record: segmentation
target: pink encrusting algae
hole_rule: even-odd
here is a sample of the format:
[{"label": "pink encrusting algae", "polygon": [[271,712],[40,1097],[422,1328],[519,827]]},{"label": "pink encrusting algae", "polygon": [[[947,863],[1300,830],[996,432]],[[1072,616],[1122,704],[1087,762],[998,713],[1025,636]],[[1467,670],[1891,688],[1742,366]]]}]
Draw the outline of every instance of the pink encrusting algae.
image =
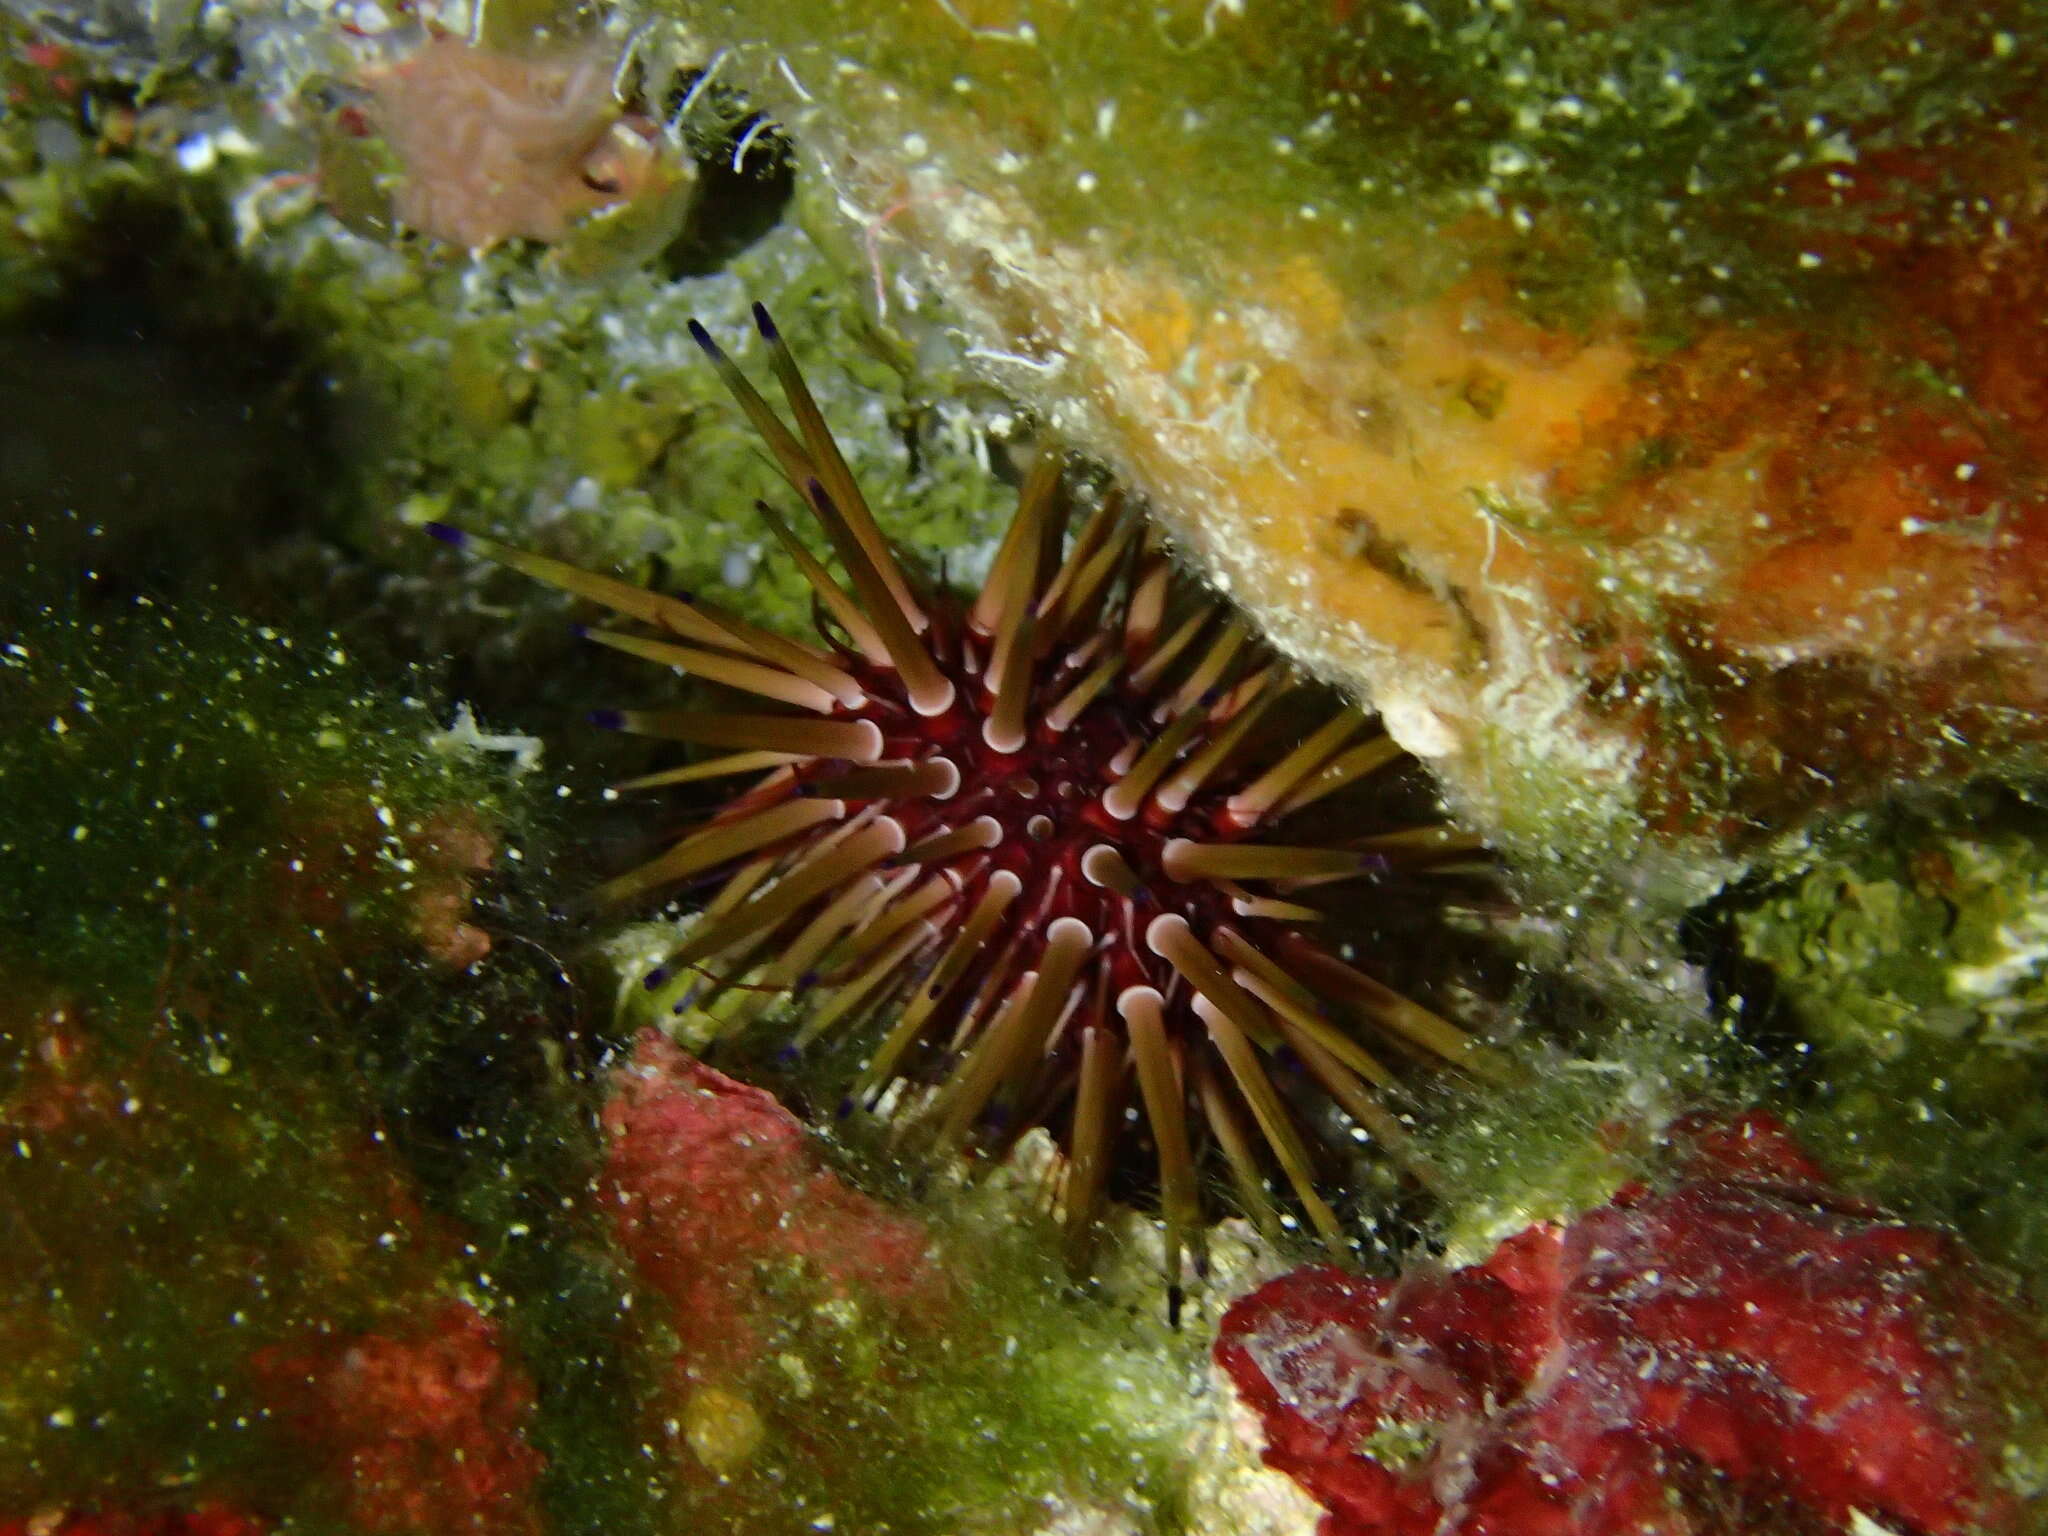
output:
[{"label": "pink encrusting algae", "polygon": [[852,1296],[930,1315],[947,1290],[925,1228],[849,1187],[819,1161],[800,1123],[771,1096],[708,1068],[651,1030],[612,1077],[612,1092],[601,1113],[606,1150],[600,1187],[619,1242],[641,1283],[666,1300],[679,1345],[675,1362],[679,1376],[695,1381],[736,1379],[753,1367],[779,1322],[779,1303],[754,1282],[761,1266],[808,1265],[828,1296]]},{"label": "pink encrusting algae", "polygon": [[2048,1365],[2040,1334],[1993,1299],[1953,1240],[1838,1194],[1775,1121],[1754,1114],[1727,1126],[1694,1126],[1688,1177],[1662,1193],[1635,1186],[1568,1224],[1537,1224],[1507,1240],[1482,1264],[1388,1281],[1317,1267],[1294,1272],[1240,1299],[1225,1317],[1214,1354],[1265,1429],[1267,1463],[1290,1474],[1327,1507],[1322,1536],[1733,1536],[1777,1519],[1788,1529],[1849,1532],[1858,1513],[1899,1535],[1950,1536],[2018,1529],[2019,1505],[1997,1482],[2001,1424],[1981,1372],[2000,1360]]},{"label": "pink encrusting algae", "polygon": [[998,1153],[1031,1124],[1050,1124],[1066,1147],[1064,1211],[1078,1262],[1123,1147],[1148,1140],[1167,1226],[1169,1282],[1177,1292],[1183,1247],[1201,1241],[1199,1156],[1213,1148],[1247,1210],[1277,1226],[1264,1169],[1277,1164],[1294,1201],[1334,1253],[1349,1252],[1341,1224],[1317,1186],[1323,1149],[1283,1087],[1297,1074],[1415,1173],[1428,1176],[1378,1093],[1394,1076],[1375,1051],[1493,1071],[1498,1063],[1461,1029],[1350,965],[1309,936],[1324,914],[1304,897],[1331,880],[1387,881],[1471,861],[1476,841],[1434,823],[1292,844],[1271,835],[1276,824],[1397,765],[1402,753],[1359,711],[1318,701],[1224,604],[1179,579],[1155,532],[1113,492],[1095,503],[1070,541],[1063,459],[1040,454],[978,598],[922,590],[887,544],[776,328],[758,305],[754,316],[797,427],[793,431],[700,326],[694,335],[840,558],[842,583],[764,502],[759,514],[806,576],[831,624],[822,647],[771,634],[702,602],[637,587],[436,524],[430,533],[624,614],[636,627],[587,631],[603,645],[767,701],[769,708],[603,711],[600,725],[720,749],[729,754],[635,780],[634,789],[764,773],[656,860],[603,886],[601,902],[632,902],[716,877],[724,882],[649,982],[729,1031],[816,983],[796,1047],[868,1022],[878,1035],[850,1101],[877,1102],[895,1080],[934,1089],[914,1104],[935,1150],[972,1143]]}]

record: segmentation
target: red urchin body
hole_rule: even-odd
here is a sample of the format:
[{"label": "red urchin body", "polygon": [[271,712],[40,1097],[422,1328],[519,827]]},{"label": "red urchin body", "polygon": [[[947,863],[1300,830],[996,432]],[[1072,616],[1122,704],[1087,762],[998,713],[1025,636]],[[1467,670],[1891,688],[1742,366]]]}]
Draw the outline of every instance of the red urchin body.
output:
[{"label": "red urchin body", "polygon": [[978,599],[916,593],[887,547],[771,322],[755,312],[799,429],[793,434],[699,326],[692,330],[833,544],[851,592],[764,506],[760,509],[837,624],[823,646],[801,645],[719,612],[436,527],[438,535],[639,619],[658,634],[592,631],[600,643],[790,706],[786,712],[605,711],[600,724],[728,750],[729,755],[635,781],[641,787],[767,771],[659,858],[602,888],[606,901],[634,900],[720,870],[726,881],[650,985],[689,974],[685,1000],[737,1027],[785,991],[822,992],[796,1043],[867,1021],[881,1032],[858,1089],[872,1095],[899,1078],[938,1084],[927,1110],[939,1143],[998,1143],[1032,1122],[1060,1125],[1068,1157],[1064,1207],[1076,1244],[1086,1239],[1134,1098],[1153,1146],[1172,1256],[1198,1227],[1197,1143],[1219,1148],[1245,1205],[1270,1217],[1255,1149],[1263,1144],[1326,1243],[1346,1248],[1335,1215],[1316,1191],[1311,1140],[1265,1066],[1283,1048],[1370,1137],[1400,1150],[1401,1128],[1372,1092],[1391,1076],[1356,1038],[1362,1024],[1408,1052],[1476,1064],[1484,1058],[1460,1030],[1341,962],[1306,936],[1321,914],[1298,899],[1299,888],[1462,855],[1473,843],[1436,825],[1310,847],[1267,842],[1271,825],[1389,765],[1401,755],[1363,714],[1341,706],[1280,751],[1258,729],[1297,682],[1221,604],[1181,582],[1144,520],[1108,495],[1069,541],[1060,464],[1048,454],[1033,471]]}]

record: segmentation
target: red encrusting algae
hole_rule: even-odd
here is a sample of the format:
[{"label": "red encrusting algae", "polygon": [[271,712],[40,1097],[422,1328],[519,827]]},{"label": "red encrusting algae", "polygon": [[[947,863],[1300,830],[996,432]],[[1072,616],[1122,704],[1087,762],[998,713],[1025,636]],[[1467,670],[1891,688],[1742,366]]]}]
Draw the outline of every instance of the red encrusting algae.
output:
[{"label": "red encrusting algae", "polygon": [[0,1520],[0,1536],[264,1536],[273,1528],[270,1522],[221,1504],[209,1503],[194,1509],[163,1509],[141,1514],[130,1511],[85,1511],[45,1510],[24,1518]]},{"label": "red encrusting algae", "polygon": [[[17,975],[14,1007],[0,1009],[0,1030],[26,1049],[0,1096],[0,1132],[24,1168],[4,1206],[11,1240],[0,1254],[0,1439],[26,1453],[0,1457],[0,1536],[259,1536],[262,1524],[338,1516],[364,1536],[534,1536],[541,1527],[535,1489],[545,1458],[528,1437],[537,1405],[532,1381],[490,1320],[449,1293],[459,1232],[425,1211],[389,1140],[332,1113],[306,1083],[206,1071],[180,1059],[162,1032],[137,1048],[120,1041],[133,1022],[80,1006]],[[99,1442],[63,1443],[73,1426],[123,1424],[136,1384],[106,1363],[111,1348],[162,1371],[158,1394],[179,1393],[180,1413]],[[179,1012],[236,1023],[233,1000],[194,989]],[[287,1470],[250,1479],[251,1465]]]},{"label": "red encrusting algae", "polygon": [[451,1302],[417,1330],[324,1341],[303,1355],[271,1354],[258,1365],[276,1396],[280,1416],[328,1462],[328,1481],[339,1490],[351,1525],[360,1531],[398,1536],[445,1536],[461,1531],[530,1536],[541,1529],[533,1486],[545,1462],[525,1436],[535,1408],[535,1392],[524,1370],[504,1354],[496,1326],[465,1302]]},{"label": "red encrusting algae", "polygon": [[619,1073],[601,1117],[608,1148],[602,1177],[603,1203],[641,1282],[667,1302],[678,1338],[677,1373],[691,1382],[733,1380],[752,1367],[785,1307],[756,1282],[763,1266],[802,1266],[829,1297],[858,1297],[928,1314],[945,1288],[924,1227],[849,1187],[819,1161],[800,1122],[764,1090],[747,1087],[701,1064],[656,1032],[648,1031]]},{"label": "red encrusting algae", "polygon": [[1507,1240],[1482,1264],[1390,1282],[1312,1266],[1242,1297],[1224,1317],[1215,1357],[1264,1424],[1267,1464],[1290,1474],[1327,1507],[1322,1536],[1695,1536],[1751,1531],[1767,1514],[1801,1530],[1845,1531],[1857,1511],[1895,1532],[1942,1536],[2016,1529],[2017,1504],[1995,1484],[1996,1424],[1962,1343],[2048,1358],[2037,1337],[1978,1285],[1954,1241],[1838,1194],[1777,1123],[1755,1114],[1727,1126],[1694,1126],[1686,1179],[1662,1193],[1638,1185],[1566,1225],[1537,1224]]}]

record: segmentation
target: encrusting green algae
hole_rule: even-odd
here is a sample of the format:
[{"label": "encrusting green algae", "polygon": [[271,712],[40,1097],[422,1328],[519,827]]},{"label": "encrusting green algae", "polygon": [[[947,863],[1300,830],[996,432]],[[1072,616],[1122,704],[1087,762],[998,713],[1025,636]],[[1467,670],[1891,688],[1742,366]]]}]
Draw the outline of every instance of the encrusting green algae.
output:
[{"label": "encrusting green algae", "polygon": [[1857,818],[1807,850],[1786,875],[1735,904],[1732,923],[1745,955],[1769,968],[1771,983],[1751,1000],[1758,1026],[1788,1032],[1796,1041],[1801,1129],[1814,1145],[1858,1170],[1875,1193],[1901,1208],[1932,1211],[2010,1267],[2036,1295],[2048,1260],[2048,1220],[2034,1195],[2045,1172],[2042,1103],[2048,1072],[2041,1031],[2048,1018],[2041,943],[2048,874],[2042,867],[2043,816],[2031,795],[1986,785],[1951,801],[1891,809]]}]

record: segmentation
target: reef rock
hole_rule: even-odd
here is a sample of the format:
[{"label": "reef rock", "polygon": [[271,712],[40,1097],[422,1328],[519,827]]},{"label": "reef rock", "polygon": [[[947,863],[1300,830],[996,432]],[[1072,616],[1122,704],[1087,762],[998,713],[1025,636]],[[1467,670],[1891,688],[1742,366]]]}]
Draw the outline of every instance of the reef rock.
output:
[{"label": "reef rock", "polygon": [[1305,664],[1367,695],[1402,744],[1437,765],[1461,806],[1509,845],[1584,869],[1636,859],[1698,885],[1703,851],[1747,849],[1775,828],[1905,779],[1985,764],[2042,739],[2043,436],[2039,89],[2048,40],[2017,4],[1956,12],[1770,2],[1716,19],[1686,5],[1181,4],[1080,8],[1021,0],[845,7],[670,3],[785,122],[847,225],[848,267],[868,273],[876,315],[916,328],[917,273],[964,319],[967,358],[1141,488],[1200,564]]}]

